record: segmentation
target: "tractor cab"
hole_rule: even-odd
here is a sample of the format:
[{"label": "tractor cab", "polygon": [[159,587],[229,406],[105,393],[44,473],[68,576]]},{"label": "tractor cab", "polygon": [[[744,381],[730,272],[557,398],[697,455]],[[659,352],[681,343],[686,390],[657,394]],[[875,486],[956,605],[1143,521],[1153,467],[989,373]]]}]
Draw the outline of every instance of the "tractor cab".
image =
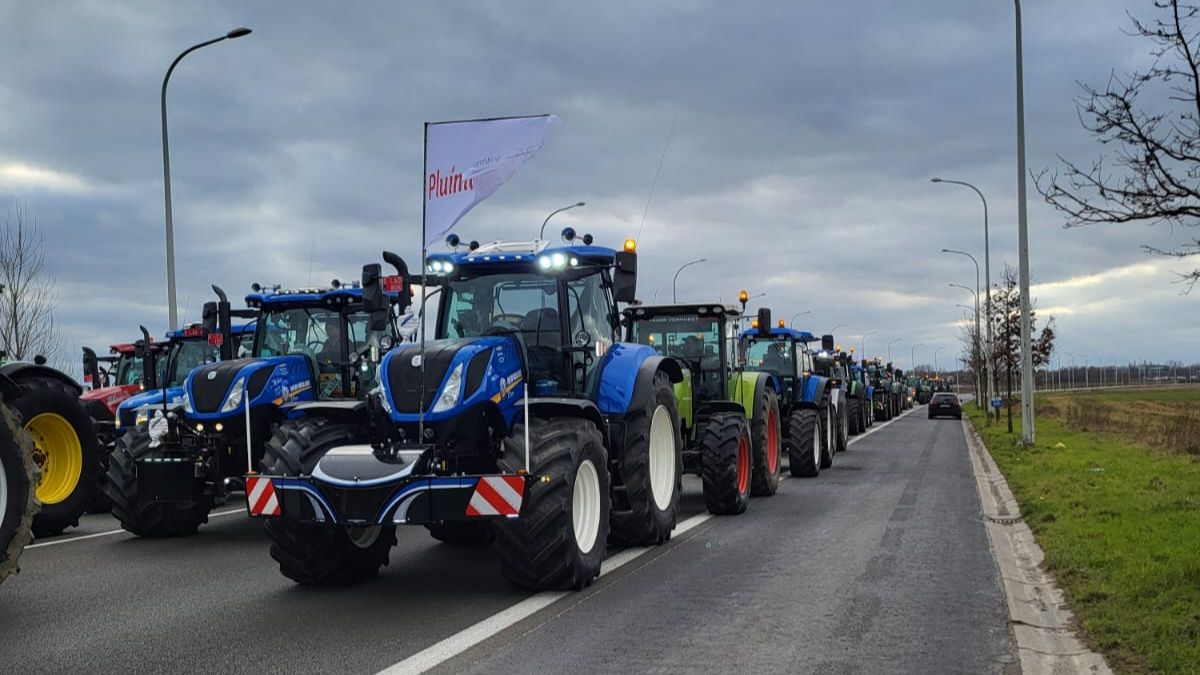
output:
[{"label": "tractor cab", "polygon": [[741,314],[736,307],[713,304],[688,304],[655,306],[639,305],[627,308],[623,312],[629,342],[650,346],[661,355],[674,358],[686,367],[691,374],[693,395],[698,400],[731,399],[729,377],[732,363],[737,352],[737,322]]},{"label": "tractor cab", "polygon": [[770,314],[766,312],[765,320],[768,325],[763,326],[764,318],[760,309],[760,317],[754,320],[750,329],[742,331],[740,338],[740,346],[746,370],[767,372],[776,380],[778,389],[783,392],[781,398],[787,400],[804,397],[805,390],[815,371],[814,355],[808,344],[819,339],[806,331],[800,331],[781,325],[773,327],[769,326]]},{"label": "tractor cab", "polygon": [[108,356],[98,356],[92,348],[83,347],[83,366],[85,390],[81,396],[93,419],[111,422],[120,403],[143,389],[143,360],[132,342],[112,345]]}]

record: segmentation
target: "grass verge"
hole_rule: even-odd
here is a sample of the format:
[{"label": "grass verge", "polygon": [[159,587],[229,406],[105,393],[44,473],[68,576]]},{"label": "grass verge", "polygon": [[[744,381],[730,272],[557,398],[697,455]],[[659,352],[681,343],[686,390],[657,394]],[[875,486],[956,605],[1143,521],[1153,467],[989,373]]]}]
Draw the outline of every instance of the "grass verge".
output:
[{"label": "grass verge", "polygon": [[1045,567],[1058,577],[1087,641],[1104,654],[1116,672],[1200,673],[1200,464],[1194,456],[1160,451],[1107,432],[1073,430],[1054,417],[1038,417],[1037,448],[1020,448],[1019,434],[1009,435],[1004,424],[987,426],[981,413],[969,405],[964,406],[1019,502],[1025,518],[1046,554]]}]

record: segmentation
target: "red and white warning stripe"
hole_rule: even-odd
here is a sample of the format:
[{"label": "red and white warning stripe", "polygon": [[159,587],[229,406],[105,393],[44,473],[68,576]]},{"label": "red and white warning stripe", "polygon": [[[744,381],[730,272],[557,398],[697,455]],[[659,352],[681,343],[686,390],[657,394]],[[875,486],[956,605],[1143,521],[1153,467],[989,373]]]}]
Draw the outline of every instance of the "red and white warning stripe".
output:
[{"label": "red and white warning stripe", "polygon": [[258,476],[248,476],[246,480],[246,491],[248,508],[250,516],[281,516],[281,509],[274,486],[270,478]]},{"label": "red and white warning stripe", "polygon": [[519,513],[522,505],[525,480],[522,476],[486,476],[480,478],[476,484],[474,492],[466,508],[466,516],[499,516],[516,517]]}]

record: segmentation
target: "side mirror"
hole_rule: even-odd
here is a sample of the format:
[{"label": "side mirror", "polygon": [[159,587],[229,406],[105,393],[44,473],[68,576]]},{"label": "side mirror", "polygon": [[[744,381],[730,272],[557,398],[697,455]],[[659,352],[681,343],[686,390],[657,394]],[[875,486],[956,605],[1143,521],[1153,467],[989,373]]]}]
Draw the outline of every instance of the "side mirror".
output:
[{"label": "side mirror", "polygon": [[218,320],[218,303],[210,301],[204,303],[202,311],[202,324],[206,332],[211,333],[216,332]]},{"label": "side mirror", "polygon": [[821,341],[822,350],[832,352],[835,350],[835,345],[834,336],[831,334],[827,334],[822,336]]},{"label": "side mirror", "polygon": [[765,306],[758,309],[757,321],[758,325],[758,335],[765,337],[769,337],[771,334],[771,310]]},{"label": "side mirror", "polygon": [[619,303],[632,303],[636,298],[637,266],[637,256],[635,252],[627,251],[618,251],[615,257],[615,265],[613,273],[613,289],[614,299]]},{"label": "side mirror", "polygon": [[386,330],[387,326],[388,304],[388,298],[383,288],[382,281],[382,269],[380,263],[373,263],[362,266],[362,284],[363,310],[369,314],[369,330],[375,332]]},{"label": "side mirror", "polygon": [[99,371],[99,365],[97,356],[91,348],[87,347],[83,347],[83,371],[85,382],[90,383],[93,390],[102,387]]}]

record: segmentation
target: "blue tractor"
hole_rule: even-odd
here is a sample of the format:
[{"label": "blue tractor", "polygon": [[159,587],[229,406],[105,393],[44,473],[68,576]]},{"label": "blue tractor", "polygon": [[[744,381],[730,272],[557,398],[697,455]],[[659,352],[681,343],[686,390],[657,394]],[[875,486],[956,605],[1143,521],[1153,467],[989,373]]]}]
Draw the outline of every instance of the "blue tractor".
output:
[{"label": "blue tractor", "polygon": [[740,334],[740,346],[746,370],[770,372],[779,393],[779,407],[784,420],[784,444],[789,460],[789,469],[792,476],[811,477],[819,475],[820,469],[832,466],[836,445],[836,412],[831,398],[835,394],[828,377],[816,374],[813,354],[808,344],[817,340],[811,333],[782,326],[771,327],[770,309],[760,308],[752,327]]},{"label": "blue tractor", "polygon": [[460,251],[455,235],[448,240],[454,251],[428,255],[425,276],[439,298],[433,341],[403,345],[387,353],[380,366],[379,389],[362,401],[299,405],[302,418],[282,424],[268,446],[262,475],[247,477],[247,496],[251,514],[266,516],[272,554],[284,575],[302,584],[343,584],[372,578],[387,561],[397,525],[424,525],[438,539],[453,543],[493,543],[504,576],[519,586],[536,589],[581,589],[598,576],[608,541],[628,546],[665,542],[676,525],[682,474],[680,424],[672,384],[683,379],[679,364],[648,346],[618,342],[621,328],[618,304],[634,300],[637,274],[636,244],[630,239],[621,250],[592,245],[588,234],[579,242],[569,227],[561,247],[541,241],[476,245]]},{"label": "blue tractor", "polygon": [[[374,386],[378,356],[395,339],[395,310],[406,304],[408,289],[379,290],[383,278],[377,274],[374,280],[384,315],[379,334],[368,340],[368,313],[364,308],[364,289],[359,284],[289,290],[257,286],[245,299],[248,309],[234,310],[219,287],[212,344],[217,348],[220,361],[184,364],[184,350],[171,353],[180,368],[166,368],[175,375],[186,374],[176,397],[170,388],[157,390],[157,404],[147,409],[147,419],[122,434],[111,457],[105,489],[113,504],[113,512],[126,530],[144,537],[165,537],[192,534],[207,520],[209,511],[230,493],[243,488],[243,476],[261,460],[264,445],[274,430],[302,401],[364,398]],[[257,317],[249,358],[239,358],[231,324],[232,317]]]}]

